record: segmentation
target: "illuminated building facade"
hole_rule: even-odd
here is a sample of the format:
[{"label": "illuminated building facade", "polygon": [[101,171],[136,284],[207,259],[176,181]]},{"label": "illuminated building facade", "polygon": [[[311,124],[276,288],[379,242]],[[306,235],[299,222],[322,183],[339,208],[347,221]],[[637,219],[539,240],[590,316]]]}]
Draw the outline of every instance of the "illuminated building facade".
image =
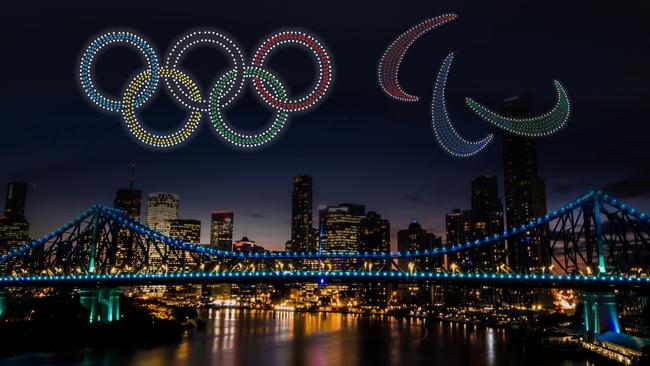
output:
[{"label": "illuminated building facade", "polygon": [[232,251],[234,220],[234,212],[230,211],[214,211],[211,215],[210,245],[224,251]]},{"label": "illuminated building facade", "polygon": [[201,223],[199,220],[189,219],[175,219],[170,221],[170,237],[177,238],[182,240],[186,243],[198,244],[200,242],[201,228]]},{"label": "illuminated building facade", "polygon": [[[334,253],[341,254],[354,253],[359,250],[359,243],[361,242],[362,224],[365,218],[365,205],[343,203],[336,206],[329,206],[319,211],[319,219],[321,230],[321,251],[324,253]],[[332,270],[350,270],[356,268],[359,263],[354,259],[338,259],[329,261],[327,265],[332,267]]]},{"label": "illuminated building facade", "polygon": [[[179,205],[179,196],[173,193],[159,192],[152,192],[148,196],[146,223],[149,227],[165,235],[170,236],[170,222],[173,220],[178,219]],[[162,259],[158,253],[152,252],[150,259],[150,266],[157,267],[159,263]]]},{"label": "illuminated building facade", "polygon": [[[170,236],[181,240],[186,243],[198,244],[200,242],[201,228],[201,221],[192,219],[174,219],[169,221]],[[196,302],[201,294],[201,285],[178,285],[176,286],[167,286],[167,292],[166,296],[174,299],[174,301],[187,303],[188,304]],[[185,266],[191,266],[192,256],[188,253],[183,252],[182,259],[185,262],[175,261],[169,263],[168,271],[183,271]]]},{"label": "illuminated building facade", "polygon": [[173,193],[159,192],[149,193],[148,199],[146,223],[149,227],[156,230],[165,235],[169,235],[170,231],[170,221],[178,218],[179,206],[179,196]]}]

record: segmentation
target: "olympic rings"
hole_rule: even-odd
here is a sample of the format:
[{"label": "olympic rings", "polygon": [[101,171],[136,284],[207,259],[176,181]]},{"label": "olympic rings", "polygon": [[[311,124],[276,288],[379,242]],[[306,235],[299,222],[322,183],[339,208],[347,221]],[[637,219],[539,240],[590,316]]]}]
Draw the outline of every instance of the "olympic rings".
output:
[{"label": "olympic rings", "polygon": [[[285,125],[288,118],[288,112],[282,110],[278,110],[272,124],[263,132],[250,135],[238,133],[231,129],[226,122],[219,107],[223,104],[219,103],[224,94],[223,89],[235,78],[233,69],[219,79],[209,97],[209,103],[210,107],[209,114],[211,120],[218,134],[227,141],[239,147],[249,148],[250,147],[257,147],[269,142],[275,138]],[[280,81],[268,71],[254,66],[248,66],[244,71],[244,78],[259,78],[270,84],[275,94],[277,94],[281,100],[286,100],[286,90]]]},{"label": "olympic rings", "polygon": [[[160,66],[157,53],[145,39],[134,33],[122,31],[107,32],[92,40],[82,54],[79,66],[80,87],[93,104],[105,110],[121,114],[126,127],[134,137],[144,144],[158,148],[176,146],[192,137],[200,125],[203,112],[207,113],[218,134],[226,141],[235,146],[246,148],[259,147],[274,140],[287,123],[290,112],[300,111],[313,107],[325,96],[333,80],[332,63],[328,53],[317,38],[304,32],[292,31],[278,32],[262,42],[252,59],[250,66],[245,64],[243,53],[235,42],[225,35],[214,30],[204,29],[185,33],[173,44],[166,55],[164,67]],[[144,71],[140,71],[128,85],[120,100],[113,99],[98,92],[93,79],[93,63],[98,53],[105,47],[114,43],[123,43],[136,48],[144,57],[147,67]],[[279,79],[264,66],[271,51],[277,47],[286,45],[298,45],[314,53],[318,74],[313,89],[300,98],[288,99],[288,93]],[[254,89],[266,104],[276,110],[274,120],[268,128],[258,133],[246,134],[235,132],[226,122],[221,111],[240,95],[246,78],[251,78]],[[141,123],[136,110],[144,106],[157,90],[160,78],[178,103],[191,112],[186,121],[178,130],[167,134],[157,134],[150,131]],[[179,66],[189,50],[201,45],[207,45],[222,49],[233,66],[214,82],[207,97],[203,98],[195,81],[185,72],[179,70]]]},{"label": "olympic rings", "polygon": [[[135,77],[129,84],[124,94],[123,108],[122,113],[126,127],[136,138],[145,144],[156,147],[170,147],[181,143],[188,139],[197,129],[200,125],[202,114],[198,111],[192,111],[185,124],[178,130],[172,133],[164,135],[160,135],[149,132],[140,122],[135,112],[135,105],[136,96],[142,87],[150,82],[151,78],[151,70],[146,70]],[[194,102],[202,101],[201,95],[195,82],[191,80],[188,76],[179,71],[165,68],[160,68],[160,75],[166,78],[171,78],[175,81],[179,82],[190,91],[190,96]]]},{"label": "olympic rings", "polygon": [[91,42],[82,56],[80,66],[80,79],[82,88],[91,101],[101,108],[114,112],[119,112],[122,108],[122,102],[117,100],[112,99],[103,95],[95,88],[92,76],[92,68],[95,57],[100,50],[113,43],[124,43],[134,47],[143,54],[146,60],[148,68],[151,72],[151,77],[147,85],[142,92],[136,99],[136,107],[140,107],[154,94],[159,78],[159,65],[157,53],[149,43],[139,36],[129,32],[108,32],[100,36]]},{"label": "olympic rings", "polygon": [[259,67],[263,67],[267,57],[272,50],[277,46],[291,44],[298,44],[308,49],[315,55],[318,68],[318,74],[316,83],[313,89],[304,96],[295,100],[283,101],[268,92],[265,86],[257,76],[253,77],[255,89],[266,103],[272,107],[289,112],[304,110],[313,106],[324,96],[330,85],[332,74],[332,67],[328,54],[318,40],[303,32],[287,31],[275,34],[262,43],[254,55],[251,65]]}]

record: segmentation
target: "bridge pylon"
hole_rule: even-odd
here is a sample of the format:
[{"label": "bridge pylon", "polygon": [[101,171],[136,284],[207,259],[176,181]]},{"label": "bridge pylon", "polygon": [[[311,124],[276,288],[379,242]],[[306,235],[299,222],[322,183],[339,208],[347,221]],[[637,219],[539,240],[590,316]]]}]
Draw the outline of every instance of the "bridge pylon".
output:
[{"label": "bridge pylon", "polygon": [[583,292],[582,294],[584,305],[584,311],[585,331],[589,338],[602,334],[609,331],[620,333],[616,303],[615,294],[611,292]]},{"label": "bridge pylon", "polygon": [[0,321],[4,320],[4,318],[6,315],[7,298],[9,295],[8,290],[4,288],[0,288]]},{"label": "bridge pylon", "polygon": [[98,288],[84,288],[80,289],[80,304],[89,310],[89,323],[107,323],[119,320],[120,316],[119,303],[120,299],[120,289],[116,287],[102,287]]}]

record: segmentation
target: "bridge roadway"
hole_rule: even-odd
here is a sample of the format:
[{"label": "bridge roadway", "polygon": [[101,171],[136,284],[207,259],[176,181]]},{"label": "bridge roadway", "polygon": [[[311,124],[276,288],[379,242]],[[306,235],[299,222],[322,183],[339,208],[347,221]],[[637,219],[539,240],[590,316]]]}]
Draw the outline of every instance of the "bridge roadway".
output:
[{"label": "bridge roadway", "polygon": [[177,284],[256,283],[290,283],[309,282],[325,284],[330,283],[361,283],[374,282],[397,283],[415,283],[466,286],[470,287],[481,286],[535,288],[568,288],[587,291],[609,291],[629,289],[650,293],[650,277],[629,277],[610,275],[585,276],[581,275],[525,274],[483,273],[485,274],[474,273],[417,272],[412,274],[395,271],[370,272],[366,271],[340,271],[320,272],[316,271],[284,272],[257,271],[253,272],[230,271],[232,272],[197,272],[122,274],[93,274],[22,276],[0,277],[0,288],[21,287],[51,287],[62,286],[87,287],[133,286],[150,285]]}]

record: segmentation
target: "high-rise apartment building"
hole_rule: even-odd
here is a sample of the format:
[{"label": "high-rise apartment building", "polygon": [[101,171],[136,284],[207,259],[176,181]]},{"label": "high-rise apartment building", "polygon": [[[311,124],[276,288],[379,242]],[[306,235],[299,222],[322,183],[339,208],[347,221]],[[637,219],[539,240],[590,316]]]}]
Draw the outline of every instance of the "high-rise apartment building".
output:
[{"label": "high-rise apartment building", "polygon": [[234,220],[234,212],[230,211],[216,211],[212,213],[211,218],[210,245],[220,250],[228,251],[232,251]]},{"label": "high-rise apartment building", "polygon": [[313,188],[312,177],[303,175],[293,177],[292,206],[291,231],[291,250],[297,252],[313,252],[317,250],[312,239],[312,218],[313,196]]}]

